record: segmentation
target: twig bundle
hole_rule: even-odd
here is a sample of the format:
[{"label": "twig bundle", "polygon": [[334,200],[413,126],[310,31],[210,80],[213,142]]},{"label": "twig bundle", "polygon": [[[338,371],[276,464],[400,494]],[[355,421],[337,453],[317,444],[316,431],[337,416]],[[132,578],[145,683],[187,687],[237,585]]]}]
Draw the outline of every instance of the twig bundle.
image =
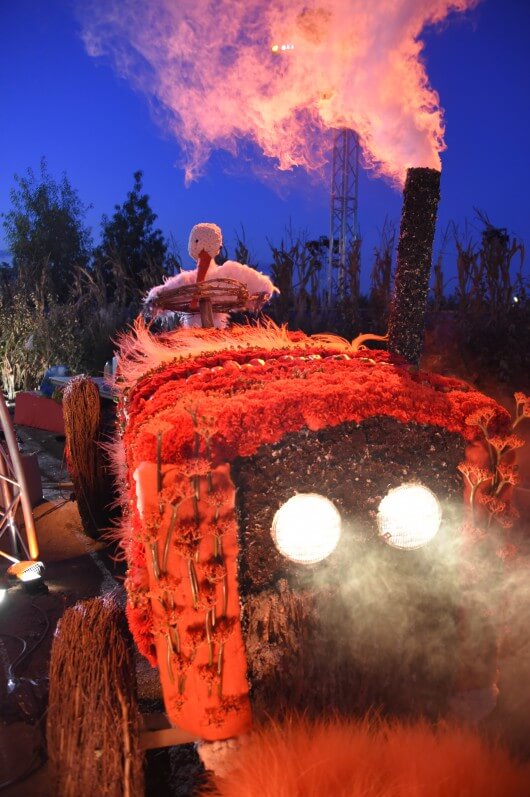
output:
[{"label": "twig bundle", "polygon": [[165,290],[151,302],[152,306],[159,310],[186,313],[198,313],[198,302],[202,299],[209,298],[214,312],[227,312],[244,309],[252,300],[245,285],[237,280],[226,278],[219,278]]},{"label": "twig bundle", "polygon": [[86,533],[97,539],[101,528],[107,525],[109,520],[106,507],[110,500],[105,475],[104,453],[98,445],[101,431],[101,403],[98,389],[91,379],[85,376],[78,376],[71,380],[64,391],[63,400],[63,411],[67,448],[67,464],[73,483],[79,511]]},{"label": "twig bundle", "polygon": [[139,721],[136,700],[136,689],[132,651],[125,638],[123,613],[112,595],[80,602],[66,611],[58,624],[51,652],[49,705],[47,720],[47,744],[58,797],[89,797],[96,794],[108,797],[144,797],[142,757],[138,747]]}]

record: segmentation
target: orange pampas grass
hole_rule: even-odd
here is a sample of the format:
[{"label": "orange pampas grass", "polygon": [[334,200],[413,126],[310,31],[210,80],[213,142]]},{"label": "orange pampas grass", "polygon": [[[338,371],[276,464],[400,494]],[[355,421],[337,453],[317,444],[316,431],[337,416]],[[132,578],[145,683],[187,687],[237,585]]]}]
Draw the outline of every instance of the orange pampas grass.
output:
[{"label": "orange pampas grass", "polygon": [[221,797],[388,797],[527,797],[530,793],[530,766],[514,762],[503,748],[484,740],[471,730],[445,726],[434,728],[426,723],[405,724],[366,719],[358,721],[334,720],[314,723],[296,719],[281,725],[271,725],[253,733],[243,748],[234,754],[235,768],[224,778],[216,778],[215,784]]}]

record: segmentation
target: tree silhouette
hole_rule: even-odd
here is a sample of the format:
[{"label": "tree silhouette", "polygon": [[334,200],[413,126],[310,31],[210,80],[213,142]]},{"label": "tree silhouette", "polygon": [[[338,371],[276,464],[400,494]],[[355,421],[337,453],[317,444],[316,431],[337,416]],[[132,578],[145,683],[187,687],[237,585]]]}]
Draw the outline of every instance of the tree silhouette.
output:
[{"label": "tree silhouette", "polygon": [[157,217],[150,207],[148,195],[143,192],[142,172],[138,171],[133,174],[134,184],[123,205],[115,205],[115,211],[112,217],[102,216],[102,243],[94,250],[94,263],[96,269],[100,269],[107,289],[107,300],[126,305],[138,301],[142,293],[154,284],[161,281],[166,271],[166,260],[167,246],[161,231],[154,226]]},{"label": "tree silhouette", "polygon": [[26,176],[15,176],[17,187],[11,191],[12,210],[5,214],[3,223],[15,273],[20,284],[28,285],[43,301],[50,293],[62,303],[68,299],[74,273],[80,268],[86,268],[89,261],[91,244],[89,231],[84,224],[85,207],[64,174],[59,183],[50,176],[44,157],[40,164],[40,174],[35,174],[31,168],[27,170]]}]

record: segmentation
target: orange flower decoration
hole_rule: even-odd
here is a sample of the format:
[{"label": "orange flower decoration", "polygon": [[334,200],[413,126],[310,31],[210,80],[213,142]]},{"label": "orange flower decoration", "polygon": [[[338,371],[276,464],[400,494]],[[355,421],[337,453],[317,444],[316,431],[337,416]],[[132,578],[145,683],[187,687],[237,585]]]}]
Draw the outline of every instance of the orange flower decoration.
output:
[{"label": "orange flower decoration", "polygon": [[181,653],[173,653],[171,656],[171,666],[174,672],[175,672],[179,675],[185,674],[190,667],[192,663],[192,659],[186,656]]},{"label": "orange flower decoration", "polygon": [[197,550],[202,537],[200,529],[196,526],[195,521],[179,521],[179,525],[176,534],[176,538],[172,544],[177,553],[187,559],[192,559]]},{"label": "orange flower decoration", "polygon": [[496,412],[494,408],[489,407],[487,408],[481,408],[475,411],[465,418],[466,425],[477,426],[485,431],[492,420],[494,419]]},{"label": "orange flower decoration", "polygon": [[526,418],[530,418],[530,397],[525,394],[521,392],[517,392],[514,394],[516,405],[516,414],[515,419],[513,425],[513,429],[517,426],[519,422]]},{"label": "orange flower decoration", "polygon": [[246,703],[246,695],[240,697],[236,696],[223,698],[219,707],[208,708],[206,712],[209,724],[218,725],[222,724],[227,714],[233,712],[240,712]]},{"label": "orange flower decoration", "polygon": [[516,559],[518,555],[518,551],[515,545],[511,543],[507,543],[496,550],[496,554],[498,558],[505,562],[510,562]]},{"label": "orange flower decoration", "polygon": [[517,511],[504,501],[496,496],[488,495],[483,495],[478,498],[485,506],[492,517],[496,521],[504,528],[511,528],[518,515]]},{"label": "orange flower decoration", "polygon": [[510,435],[505,437],[495,436],[488,439],[489,444],[496,450],[500,457],[502,456],[511,450],[515,450],[524,446],[524,441],[516,435]]},{"label": "orange flower decoration", "polygon": [[139,609],[147,609],[150,605],[150,599],[149,591],[143,588],[139,589],[133,586],[131,581],[128,577],[125,581],[125,585],[130,605],[134,608]]},{"label": "orange flower decoration", "polygon": [[207,561],[197,563],[197,568],[206,581],[214,583],[224,580],[223,579],[226,575],[226,568],[223,561],[211,559]]},{"label": "orange flower decoration", "polygon": [[217,664],[210,665],[202,665],[198,667],[199,676],[209,684],[214,684],[220,682],[220,676],[217,669]]},{"label": "orange flower decoration", "polygon": [[520,481],[518,471],[518,467],[515,465],[511,465],[506,463],[500,462],[497,468],[497,471],[500,479],[503,484],[517,485]]},{"label": "orange flower decoration", "polygon": [[477,486],[485,481],[491,479],[493,474],[489,471],[474,464],[462,462],[456,467],[464,476],[467,479],[471,486]]},{"label": "orange flower decoration", "polygon": [[235,629],[236,625],[236,619],[234,618],[218,617],[215,625],[212,629],[211,634],[212,638],[216,643],[223,644],[227,641]]},{"label": "orange flower decoration", "polygon": [[217,593],[215,584],[205,580],[199,586],[198,604],[196,609],[207,611],[213,607],[214,607],[217,601]]},{"label": "orange flower decoration", "polygon": [[461,529],[461,534],[466,545],[472,546],[481,541],[485,539],[487,536],[486,532],[482,529],[476,526],[472,523],[467,522],[463,525]]},{"label": "orange flower decoration", "polygon": [[203,622],[199,624],[190,626],[186,629],[185,640],[192,650],[196,650],[199,645],[203,643],[206,639],[206,632],[205,627]]}]

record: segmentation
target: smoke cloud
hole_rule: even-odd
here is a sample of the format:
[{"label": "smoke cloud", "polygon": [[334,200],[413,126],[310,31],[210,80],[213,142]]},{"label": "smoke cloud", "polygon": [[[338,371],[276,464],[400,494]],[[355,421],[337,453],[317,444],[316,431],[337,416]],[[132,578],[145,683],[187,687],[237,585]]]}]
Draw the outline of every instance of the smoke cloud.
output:
[{"label": "smoke cloud", "polygon": [[[319,0],[312,6],[301,0],[95,0],[79,4],[83,38],[89,55],[110,57],[119,73],[150,98],[159,123],[180,142],[187,182],[198,178],[213,149],[225,149],[237,156],[241,141],[253,141],[283,171],[299,165],[310,171],[319,170],[329,158],[331,128],[348,127],[360,133],[366,165],[400,184],[409,166],[440,168],[440,153],[444,148],[444,121],[437,92],[430,86],[422,56],[423,44],[420,37],[427,26],[443,22],[451,12],[462,12],[476,5],[476,0]],[[280,47],[278,55],[272,52],[273,44]],[[282,52],[281,44],[293,47]]]}]

